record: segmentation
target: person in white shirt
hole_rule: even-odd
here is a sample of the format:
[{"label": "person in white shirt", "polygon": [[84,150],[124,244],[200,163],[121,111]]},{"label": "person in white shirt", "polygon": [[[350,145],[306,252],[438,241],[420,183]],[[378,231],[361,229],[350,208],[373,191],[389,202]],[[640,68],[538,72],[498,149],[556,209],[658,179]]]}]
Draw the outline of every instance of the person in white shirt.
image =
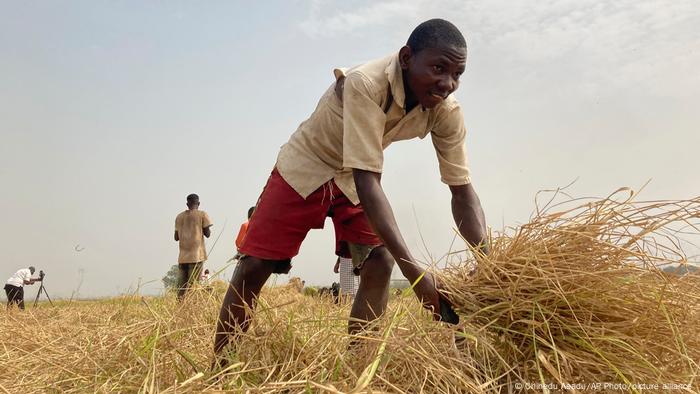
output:
[{"label": "person in white shirt", "polygon": [[21,269],[14,273],[6,282],[4,289],[6,293],[8,301],[7,302],[7,308],[9,309],[14,302],[21,310],[25,310],[24,301],[24,296],[23,285],[31,285],[40,280],[39,278],[31,278],[36,269],[32,266]]},{"label": "person in white shirt", "polygon": [[199,279],[201,284],[206,285],[209,279],[210,275],[210,273],[208,269],[205,269],[203,273],[201,275]]}]

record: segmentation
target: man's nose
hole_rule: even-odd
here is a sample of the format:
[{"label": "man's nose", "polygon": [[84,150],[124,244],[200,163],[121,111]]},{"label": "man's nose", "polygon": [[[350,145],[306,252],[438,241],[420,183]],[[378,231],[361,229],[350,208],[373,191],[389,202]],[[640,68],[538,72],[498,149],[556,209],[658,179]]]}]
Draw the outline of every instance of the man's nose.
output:
[{"label": "man's nose", "polygon": [[449,93],[453,92],[456,88],[458,82],[450,75],[444,75],[438,82],[438,86],[440,90],[444,92]]}]

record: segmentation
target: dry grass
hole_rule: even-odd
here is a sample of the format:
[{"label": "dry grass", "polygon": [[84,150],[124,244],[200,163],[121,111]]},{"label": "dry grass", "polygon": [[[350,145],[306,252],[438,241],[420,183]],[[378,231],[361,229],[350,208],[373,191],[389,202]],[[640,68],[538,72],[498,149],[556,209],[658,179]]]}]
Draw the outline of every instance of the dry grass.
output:
[{"label": "dry grass", "polygon": [[475,345],[488,342],[495,352],[488,375],[506,383],[527,382],[564,384],[605,382],[626,385],[630,392],[636,392],[635,385],[682,383],[694,393],[699,390],[700,356],[700,276],[675,277],[662,273],[658,268],[671,262],[688,263],[681,246],[685,241],[699,236],[700,200],[635,202],[623,195],[621,201],[610,198],[577,205],[557,206],[557,213],[542,213],[526,225],[514,230],[511,235],[495,238],[490,256],[481,260],[474,276],[459,267],[442,274],[445,291],[469,326],[466,331],[478,327],[478,334],[471,336]]},{"label": "dry grass", "polygon": [[622,390],[596,390],[600,392],[635,392],[634,384],[686,384],[689,392],[698,392],[700,349],[700,281],[697,276],[673,277],[660,273],[657,265],[685,259],[678,236],[686,238],[700,234],[695,224],[700,216],[700,200],[639,203],[606,199],[568,208],[555,206],[556,214],[541,213],[529,223],[493,240],[492,255],[480,259],[477,273],[470,275],[464,264],[441,273],[441,281],[463,320],[457,327],[432,322],[409,293],[392,299],[386,316],[363,336],[351,337],[345,333],[349,306],[338,307],[327,299],[305,296],[290,287],[264,289],[251,330],[232,346],[228,370],[211,372],[213,332],[223,290],[220,286],[210,293],[200,289],[179,306],[172,295],[146,299],[136,295],[98,301],[60,302],[54,307],[42,305],[25,313],[0,311],[0,391],[21,393],[44,392],[184,392],[226,391],[237,392],[520,392],[518,384],[558,384],[618,383],[631,385]]}]

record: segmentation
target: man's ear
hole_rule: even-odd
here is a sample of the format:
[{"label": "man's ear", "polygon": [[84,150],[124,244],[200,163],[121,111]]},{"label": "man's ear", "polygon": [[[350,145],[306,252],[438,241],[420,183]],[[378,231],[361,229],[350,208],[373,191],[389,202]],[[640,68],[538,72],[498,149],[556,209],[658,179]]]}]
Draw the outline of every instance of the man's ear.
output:
[{"label": "man's ear", "polygon": [[413,55],[412,52],[411,48],[408,46],[404,46],[400,49],[399,54],[399,60],[400,66],[402,70],[407,70],[409,66],[410,61]]}]

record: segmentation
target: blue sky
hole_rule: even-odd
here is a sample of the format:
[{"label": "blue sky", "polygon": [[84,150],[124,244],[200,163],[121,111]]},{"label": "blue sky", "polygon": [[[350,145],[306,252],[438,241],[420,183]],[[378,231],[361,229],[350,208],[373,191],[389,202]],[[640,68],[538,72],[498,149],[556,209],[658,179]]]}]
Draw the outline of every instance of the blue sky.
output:
[{"label": "blue sky", "polygon": [[[449,19],[465,33],[469,47],[468,67],[456,96],[464,107],[473,180],[493,229],[524,223],[533,211],[535,192],[576,182],[569,190],[575,196],[604,196],[621,186],[636,188],[651,180],[641,197],[677,199],[700,195],[697,148],[700,144],[700,3],[693,1],[400,1],[180,2],[32,1],[0,1],[0,185],[0,202],[6,209],[0,230],[1,272],[8,277],[17,269],[31,264],[48,272],[47,288],[54,296],[102,296],[122,292],[143,282],[145,292],[159,292],[161,277],[177,259],[177,245],[172,239],[173,222],[188,193],[197,192],[215,224],[213,238],[224,230],[207,264],[217,270],[234,254],[233,240],[248,207],[256,201],[281,145],[308,115],[331,80],[333,67],[350,66],[399,50],[414,26],[431,16]],[[440,183],[434,151],[426,139],[393,144],[386,152],[383,183],[407,242],[418,258],[439,257],[454,247],[448,188]],[[292,274],[318,285],[333,281],[332,228],[311,232],[294,263]]]}]

